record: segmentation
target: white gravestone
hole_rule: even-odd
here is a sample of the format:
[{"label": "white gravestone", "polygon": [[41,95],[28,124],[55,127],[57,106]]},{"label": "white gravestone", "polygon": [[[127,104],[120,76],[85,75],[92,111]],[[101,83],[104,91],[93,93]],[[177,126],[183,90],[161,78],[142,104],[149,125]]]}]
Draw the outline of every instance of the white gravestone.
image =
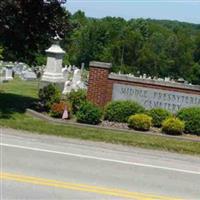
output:
[{"label": "white gravestone", "polygon": [[74,74],[73,73],[72,86],[73,84],[76,88],[76,84],[77,86],[81,81],[81,70],[79,69],[75,69]]},{"label": "white gravestone", "polygon": [[13,67],[11,66],[6,66],[5,69],[5,79],[6,81],[13,80],[12,74],[13,72]]},{"label": "white gravestone", "polygon": [[3,68],[0,67],[0,83],[4,82],[3,81]]},{"label": "white gravestone", "polygon": [[70,72],[69,72],[67,67],[63,68],[62,67],[62,71],[65,82],[69,80],[69,78]]},{"label": "white gravestone", "polygon": [[65,83],[64,89],[62,93],[65,94],[70,93],[72,89],[76,91],[79,89],[84,88],[85,88],[83,83],[81,79],[81,70],[79,69],[75,69],[73,76],[72,81],[67,80]]},{"label": "white gravestone", "polygon": [[37,78],[36,74],[31,70],[29,69],[30,70],[23,71],[21,75],[21,78],[24,80],[36,80]]},{"label": "white gravestone", "polygon": [[70,72],[72,72],[72,67],[73,66],[69,65],[68,70]]},{"label": "white gravestone", "polygon": [[70,82],[69,80],[65,82],[64,89],[62,93],[62,94],[66,94],[70,93],[72,89],[71,84],[71,80]]},{"label": "white gravestone", "polygon": [[22,63],[17,63],[16,65],[15,63],[14,69],[13,69],[16,75],[21,75],[21,74],[24,69],[24,64]]},{"label": "white gravestone", "polygon": [[65,51],[60,47],[59,42],[60,38],[59,37],[55,37],[54,40],[54,42],[50,48],[46,50],[47,56],[47,62],[46,67],[44,71],[44,73],[42,77],[42,81],[46,82],[55,83],[64,83],[64,79],[62,71],[62,63],[63,57],[65,53]]},{"label": "white gravestone", "polygon": [[85,67],[85,63],[81,63],[81,73],[83,73]]}]

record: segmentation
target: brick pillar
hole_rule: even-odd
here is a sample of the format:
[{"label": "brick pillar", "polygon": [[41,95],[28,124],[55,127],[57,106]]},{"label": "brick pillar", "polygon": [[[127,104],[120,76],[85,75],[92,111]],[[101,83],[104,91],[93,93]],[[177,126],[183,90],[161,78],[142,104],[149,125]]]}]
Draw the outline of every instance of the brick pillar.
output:
[{"label": "brick pillar", "polygon": [[87,95],[87,99],[92,102],[96,105],[103,107],[107,102],[107,95],[108,79],[109,73],[111,66],[111,64],[109,63],[97,62],[93,61],[91,62],[90,62],[89,81],[89,83]]}]

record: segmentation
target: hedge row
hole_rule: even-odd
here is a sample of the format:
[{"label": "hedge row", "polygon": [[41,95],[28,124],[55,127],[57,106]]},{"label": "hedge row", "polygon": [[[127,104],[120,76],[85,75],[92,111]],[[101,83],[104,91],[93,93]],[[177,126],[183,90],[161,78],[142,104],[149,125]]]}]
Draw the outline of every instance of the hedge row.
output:
[{"label": "hedge row", "polygon": [[[169,134],[176,134],[176,135],[180,134],[184,131],[187,133],[193,134],[200,135],[200,107],[183,108],[175,115],[164,109],[160,108],[154,108],[150,110],[146,111],[142,106],[135,102],[129,101],[114,101],[110,103],[105,107],[105,119],[110,121],[119,122],[129,122],[129,126],[137,130],[147,130],[151,125],[155,127],[162,127],[162,131]],[[142,113],[141,116],[137,114]],[[151,117],[151,122],[149,117],[147,116]]]}]

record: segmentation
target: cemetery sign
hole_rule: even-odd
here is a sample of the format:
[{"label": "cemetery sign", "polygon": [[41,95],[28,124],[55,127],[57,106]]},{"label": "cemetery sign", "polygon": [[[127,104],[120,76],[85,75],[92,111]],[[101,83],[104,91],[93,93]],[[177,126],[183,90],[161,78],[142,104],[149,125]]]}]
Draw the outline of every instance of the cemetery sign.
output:
[{"label": "cemetery sign", "polygon": [[137,102],[144,106],[144,107],[148,109],[160,107],[168,110],[172,112],[176,112],[177,111],[183,107],[198,106],[200,106],[200,97],[199,95],[187,94],[179,92],[173,91],[162,90],[158,89],[146,88],[128,85],[114,83],[113,87],[112,100],[132,100]]},{"label": "cemetery sign", "polygon": [[186,82],[176,82],[167,77],[163,79],[159,78],[143,76],[137,77],[132,74],[110,73],[110,69],[112,65],[109,63],[96,62],[94,61],[90,63],[89,81],[88,84],[87,99],[91,101],[95,104],[99,106],[103,107],[109,102],[113,100],[132,100],[137,102],[144,106],[146,109],[157,108],[157,107],[166,109],[174,113],[184,107],[200,106],[200,85],[195,85],[189,84]]}]

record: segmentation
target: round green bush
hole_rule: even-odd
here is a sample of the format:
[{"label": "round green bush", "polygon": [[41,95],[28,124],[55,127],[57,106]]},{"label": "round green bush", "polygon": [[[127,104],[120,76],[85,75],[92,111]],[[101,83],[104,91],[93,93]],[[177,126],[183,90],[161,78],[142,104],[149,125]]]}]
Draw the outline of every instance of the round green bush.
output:
[{"label": "round green bush", "polygon": [[152,123],[154,127],[160,127],[162,126],[162,122],[166,119],[170,117],[172,117],[172,113],[171,113],[168,111],[164,109],[160,108],[154,108],[150,110],[147,113],[148,115],[152,117]]},{"label": "round green bush", "polygon": [[162,126],[162,132],[167,133],[165,134],[176,135],[181,135],[183,132],[185,127],[185,123],[179,119],[174,117],[170,117],[163,121]]},{"label": "round green bush", "polygon": [[97,124],[101,122],[102,112],[100,108],[96,106],[89,102],[86,102],[82,104],[79,109],[77,113],[76,112],[77,121],[82,123],[91,124]]},{"label": "round green bush", "polygon": [[151,125],[152,118],[149,116],[145,114],[136,114],[131,116],[130,116],[128,120],[128,124],[130,128],[132,128],[136,130],[147,131],[150,129]]},{"label": "round green bush", "polygon": [[70,103],[71,103],[72,107],[73,114],[74,113],[76,113],[79,109],[82,103],[83,104],[85,101],[86,103],[86,90],[82,89],[78,89],[77,91],[73,90],[68,94],[67,93],[67,98]]},{"label": "round green bush", "polygon": [[127,122],[129,117],[137,113],[141,113],[145,111],[145,110],[142,106],[137,103],[133,101],[113,101],[109,103],[108,103],[105,109],[104,119],[109,121],[122,122]]},{"label": "round green bush", "polygon": [[180,110],[177,114],[177,117],[184,121],[185,121],[185,132],[188,133],[199,135],[200,135],[200,107],[192,107],[188,108],[184,108]]},{"label": "round green bush", "polygon": [[45,110],[48,111],[49,111],[53,103],[57,103],[59,102],[61,97],[61,93],[58,87],[54,84],[50,84],[40,89],[38,94],[39,98],[39,100],[43,105]]}]

